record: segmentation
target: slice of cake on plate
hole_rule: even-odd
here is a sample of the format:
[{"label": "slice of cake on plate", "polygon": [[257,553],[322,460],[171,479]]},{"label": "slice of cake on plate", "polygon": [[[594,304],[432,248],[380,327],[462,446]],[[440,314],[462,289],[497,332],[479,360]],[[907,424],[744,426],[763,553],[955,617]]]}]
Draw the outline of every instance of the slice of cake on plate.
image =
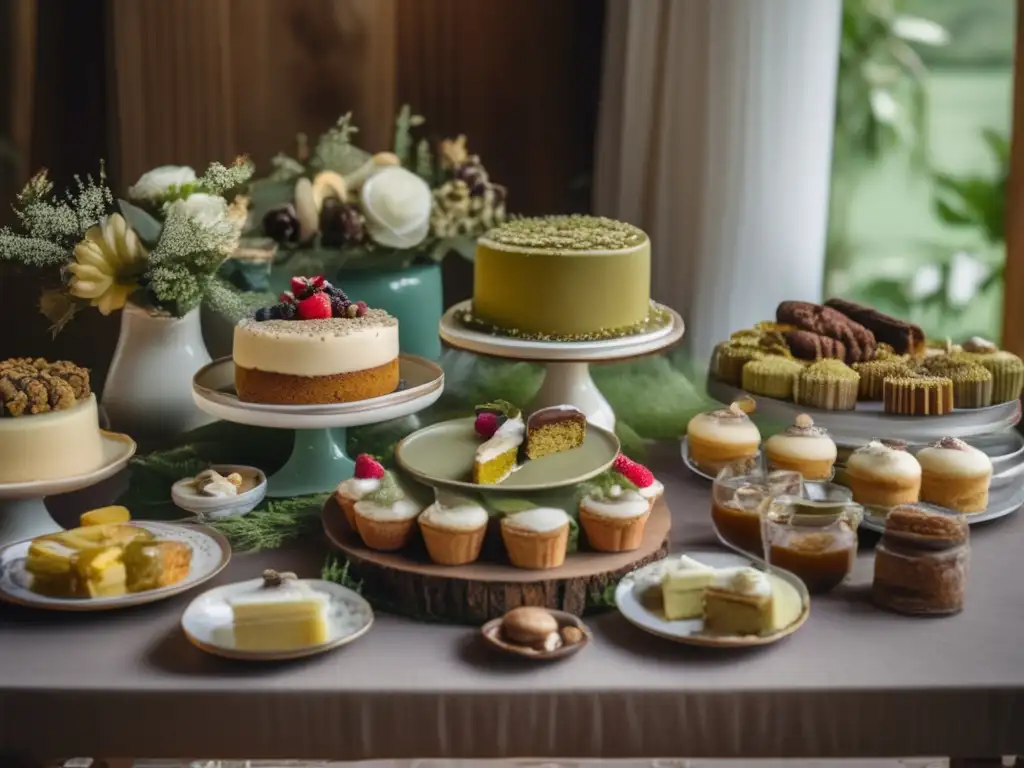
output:
[{"label": "slice of cake on plate", "polygon": [[666,620],[700,619],[704,614],[704,597],[707,589],[715,579],[716,570],[684,554],[665,574],[662,581],[663,608]]},{"label": "slice of cake on plate", "polygon": [[235,645],[239,650],[272,652],[293,650],[326,643],[329,638],[328,614],[330,597],[313,589],[307,584],[298,580],[294,574],[266,571],[263,586],[249,592],[228,598],[227,602],[232,614]]},{"label": "slice of cake on plate", "polygon": [[506,401],[500,400],[476,407],[477,416],[474,425],[477,434],[486,439],[477,449],[473,467],[473,482],[482,485],[492,485],[502,482],[516,469],[520,449],[525,439],[526,427],[520,409]]},{"label": "slice of cake on plate", "polygon": [[558,405],[534,411],[527,420],[526,431],[525,453],[527,458],[533,460],[556,453],[573,449],[582,445],[586,434],[586,416],[578,409],[569,405]]},{"label": "slice of cake on plate", "polygon": [[716,572],[704,595],[704,628],[707,633],[722,635],[758,635],[770,633],[775,625],[772,584],[765,573],[749,567],[721,569]]}]

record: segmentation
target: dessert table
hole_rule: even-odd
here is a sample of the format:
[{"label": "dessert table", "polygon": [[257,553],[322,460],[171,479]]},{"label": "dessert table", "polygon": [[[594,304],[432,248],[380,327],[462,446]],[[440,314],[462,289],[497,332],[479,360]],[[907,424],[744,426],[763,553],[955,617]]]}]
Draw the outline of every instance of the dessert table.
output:
[{"label": "dessert table", "polygon": [[[251,758],[575,757],[828,757],[934,755],[1024,754],[1024,516],[1018,514],[972,529],[973,556],[965,612],[949,619],[913,619],[884,613],[866,604],[872,557],[862,552],[850,585],[814,601],[804,628],[780,644],[742,651],[687,647],[644,634],[613,611],[587,618],[595,641],[575,657],[546,665],[495,656],[471,628],[420,624],[381,613],[368,636],[335,652],[302,661],[261,665],[220,660],[189,646],[177,623],[192,593],[143,607],[110,613],[63,614],[0,606],[0,755],[43,757],[67,755]],[[650,463],[665,486],[674,517],[673,550],[719,548],[709,522],[709,483],[690,475],[679,460],[678,445],[662,445]],[[327,545],[321,542],[275,552],[237,556],[215,584],[250,578],[270,567],[316,576]],[[57,499],[56,518],[107,500],[117,490],[109,485],[87,495]]]}]

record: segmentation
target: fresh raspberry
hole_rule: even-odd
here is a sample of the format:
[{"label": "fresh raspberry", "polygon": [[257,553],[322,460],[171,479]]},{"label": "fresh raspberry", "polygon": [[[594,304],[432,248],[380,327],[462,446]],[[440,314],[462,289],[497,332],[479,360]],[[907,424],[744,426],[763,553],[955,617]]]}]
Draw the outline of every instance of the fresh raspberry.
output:
[{"label": "fresh raspberry", "polygon": [[624,476],[639,488],[644,488],[649,486],[653,483],[655,478],[650,470],[622,454],[620,454],[616,459],[613,466],[613,470]]},{"label": "fresh raspberry", "polygon": [[291,278],[290,285],[291,291],[294,296],[300,296],[306,291],[309,286],[308,280],[305,277],[295,276]]},{"label": "fresh raspberry", "polygon": [[323,275],[318,275],[311,278],[310,282],[312,286],[316,289],[324,290],[328,285],[327,281]]},{"label": "fresh raspberry", "polygon": [[299,318],[305,320],[324,319],[332,317],[332,311],[330,298],[325,293],[314,293],[306,298],[299,300],[297,305]]},{"label": "fresh raspberry", "polygon": [[354,303],[357,308],[356,317],[362,317],[366,315],[368,311],[368,305],[363,301],[358,301]]},{"label": "fresh raspberry", "polygon": [[484,439],[490,439],[496,432],[500,425],[498,415],[492,412],[485,411],[477,414],[474,424],[474,428],[477,434]]},{"label": "fresh raspberry", "polygon": [[295,300],[295,295],[290,291],[283,291],[279,296],[279,301],[282,303],[293,304]]},{"label": "fresh raspberry", "polygon": [[361,454],[356,457],[354,473],[355,477],[359,479],[379,479],[384,477],[385,471],[382,464],[368,454]]}]

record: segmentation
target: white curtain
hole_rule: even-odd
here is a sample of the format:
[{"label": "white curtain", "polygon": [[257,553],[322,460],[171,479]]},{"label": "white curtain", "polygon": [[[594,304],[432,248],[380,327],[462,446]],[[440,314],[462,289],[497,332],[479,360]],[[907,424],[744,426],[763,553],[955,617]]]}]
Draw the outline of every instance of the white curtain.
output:
[{"label": "white curtain", "polygon": [[687,322],[687,340],[692,353],[703,359],[732,331],[774,316],[775,306],[783,299],[821,300],[835,93],[842,0],[609,0],[594,202],[598,213],[631,222],[647,230],[653,242],[652,291],[654,298],[679,310]]}]

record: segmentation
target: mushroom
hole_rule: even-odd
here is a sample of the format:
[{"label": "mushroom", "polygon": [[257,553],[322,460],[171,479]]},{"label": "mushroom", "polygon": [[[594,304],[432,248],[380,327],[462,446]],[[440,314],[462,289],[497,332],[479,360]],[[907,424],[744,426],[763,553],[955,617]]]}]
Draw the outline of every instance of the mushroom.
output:
[{"label": "mushroom", "polygon": [[299,243],[307,243],[317,234],[319,223],[318,210],[313,192],[313,185],[309,178],[302,177],[296,183],[294,193],[294,205],[299,224]]}]

